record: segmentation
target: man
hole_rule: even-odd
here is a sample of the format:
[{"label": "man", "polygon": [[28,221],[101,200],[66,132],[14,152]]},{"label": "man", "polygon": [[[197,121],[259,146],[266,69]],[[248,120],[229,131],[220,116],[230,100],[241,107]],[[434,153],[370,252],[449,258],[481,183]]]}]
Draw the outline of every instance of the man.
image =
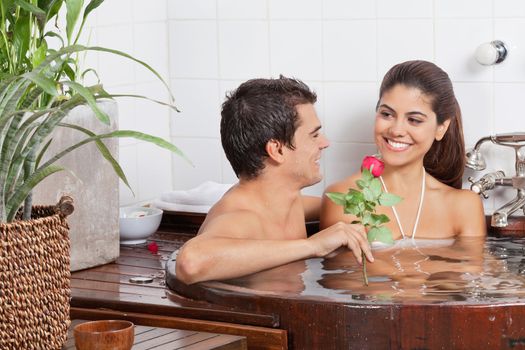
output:
[{"label": "man", "polygon": [[350,248],[360,263],[363,250],[368,260],[374,261],[362,226],[338,223],[307,238],[304,219],[318,217],[320,206],[320,198],[300,196],[301,189],[319,182],[322,178],[319,163],[322,150],[330,144],[320,131],[321,125],[313,106],[317,96],[301,81],[282,77],[278,79],[254,79],[241,84],[238,89],[228,96],[222,107],[221,132],[222,146],[239,180],[210,210],[197,235],[186,243],[179,252],[176,264],[177,278],[188,284],[209,280],[220,280],[238,277],[302,259],[326,256],[342,247]]}]

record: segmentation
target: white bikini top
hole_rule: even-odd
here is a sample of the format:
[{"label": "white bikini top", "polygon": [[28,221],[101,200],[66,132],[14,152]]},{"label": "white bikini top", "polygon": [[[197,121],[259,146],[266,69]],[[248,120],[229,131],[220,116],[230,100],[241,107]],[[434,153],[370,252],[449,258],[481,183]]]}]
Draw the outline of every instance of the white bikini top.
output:
[{"label": "white bikini top", "polygon": [[[416,233],[418,225],[423,204],[425,193],[426,172],[423,166],[423,172],[421,186],[420,199],[418,209],[416,216],[414,225],[411,237],[412,240],[414,240]],[[396,206],[391,206],[397,223],[399,228],[402,235],[403,240],[408,236],[406,236],[400,221],[399,216],[395,207]],[[381,182],[386,193],[388,193],[388,190],[384,181],[381,175],[379,178]]]}]

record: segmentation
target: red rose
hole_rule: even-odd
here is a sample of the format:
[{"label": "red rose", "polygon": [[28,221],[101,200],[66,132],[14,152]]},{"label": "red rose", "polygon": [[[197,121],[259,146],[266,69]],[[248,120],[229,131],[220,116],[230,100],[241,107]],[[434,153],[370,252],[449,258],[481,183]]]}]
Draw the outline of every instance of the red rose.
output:
[{"label": "red rose", "polygon": [[157,254],[157,253],[159,249],[159,248],[156,242],[153,242],[149,243],[147,247],[149,251],[153,254]]},{"label": "red rose", "polygon": [[379,177],[382,173],[384,169],[384,164],[382,161],[375,157],[371,156],[366,156],[363,160],[362,162],[361,169],[369,169],[374,177]]}]

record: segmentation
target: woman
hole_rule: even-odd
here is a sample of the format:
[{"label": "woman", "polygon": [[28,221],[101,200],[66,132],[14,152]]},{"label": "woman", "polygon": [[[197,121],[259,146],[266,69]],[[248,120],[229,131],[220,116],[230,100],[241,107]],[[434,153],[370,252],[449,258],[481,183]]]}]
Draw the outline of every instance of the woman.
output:
[{"label": "woman", "polygon": [[[446,73],[434,64],[426,61],[408,61],[392,67],[385,76],[380,88],[379,100],[377,104],[374,134],[376,144],[385,166],[381,179],[384,190],[398,195],[404,199],[393,207],[378,207],[377,213],[386,215],[392,220],[386,224],[391,229],[394,241],[406,238],[431,239],[446,239],[458,237],[483,237],[486,233],[483,207],[480,198],[471,191],[461,189],[464,166],[464,145],[460,109],[455,97],[451,81]],[[321,218],[321,228],[327,227],[339,221],[350,222],[356,218],[344,214],[342,208],[323,195]],[[355,181],[360,178],[360,172],[328,187],[325,192],[347,192],[349,188],[357,188]]]}]

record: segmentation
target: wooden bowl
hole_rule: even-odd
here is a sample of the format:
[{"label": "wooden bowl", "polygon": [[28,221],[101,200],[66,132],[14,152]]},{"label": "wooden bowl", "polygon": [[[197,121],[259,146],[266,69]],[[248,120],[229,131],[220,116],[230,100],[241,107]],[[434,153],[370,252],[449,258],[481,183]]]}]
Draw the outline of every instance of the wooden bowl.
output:
[{"label": "wooden bowl", "polygon": [[75,346],[79,350],[130,350],[134,341],[134,325],[131,321],[117,320],[101,320],[82,323],[74,327]]}]

